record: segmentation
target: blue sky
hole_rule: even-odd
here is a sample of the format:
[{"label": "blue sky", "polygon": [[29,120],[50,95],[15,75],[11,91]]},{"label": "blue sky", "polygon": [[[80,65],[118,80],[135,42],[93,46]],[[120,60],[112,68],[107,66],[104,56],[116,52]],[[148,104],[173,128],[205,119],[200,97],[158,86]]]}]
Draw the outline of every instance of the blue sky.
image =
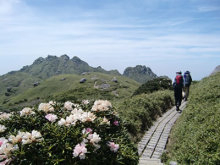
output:
[{"label": "blue sky", "polygon": [[122,73],[127,66],[145,65],[149,67],[159,76],[166,75],[173,79],[176,71],[191,71],[193,79],[199,80],[211,73],[217,65],[220,65],[220,0],[104,0],[0,0],[0,75],[1,75],[13,70],[19,70],[22,66],[32,64],[35,59],[39,57],[45,57],[49,54],[59,56],[63,54],[69,55],[70,57],[77,56],[94,67],[101,66],[106,70],[117,69]]}]

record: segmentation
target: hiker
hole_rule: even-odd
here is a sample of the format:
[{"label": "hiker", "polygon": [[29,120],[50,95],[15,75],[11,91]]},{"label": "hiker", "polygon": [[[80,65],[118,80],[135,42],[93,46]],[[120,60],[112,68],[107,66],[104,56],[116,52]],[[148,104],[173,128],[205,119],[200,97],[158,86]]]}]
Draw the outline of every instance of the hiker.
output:
[{"label": "hiker", "polygon": [[189,94],[189,90],[192,80],[189,70],[188,72],[187,70],[184,74],[184,88],[183,89],[185,94],[184,95],[184,100],[187,101]]},{"label": "hiker", "polygon": [[175,103],[176,107],[176,111],[177,111],[181,110],[179,108],[181,104],[182,98],[182,94],[183,82],[183,78],[181,70],[180,72],[176,72],[176,76],[174,80],[173,86],[174,90]]}]

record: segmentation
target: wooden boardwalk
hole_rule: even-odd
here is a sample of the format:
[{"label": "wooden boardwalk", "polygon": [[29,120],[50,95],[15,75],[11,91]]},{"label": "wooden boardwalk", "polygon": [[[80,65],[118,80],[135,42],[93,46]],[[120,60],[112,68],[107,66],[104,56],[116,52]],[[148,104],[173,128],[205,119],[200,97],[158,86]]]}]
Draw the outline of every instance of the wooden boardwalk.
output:
[{"label": "wooden boardwalk", "polygon": [[[166,146],[171,129],[173,125],[177,119],[181,114],[180,112],[177,112],[175,107],[172,108],[165,113],[164,113],[162,117],[158,118],[158,119],[153,125],[145,134],[142,139],[138,144],[138,151],[140,158],[139,165],[162,165],[161,160],[160,162],[160,157],[164,151]],[[179,109],[183,110],[185,107],[187,102],[183,102]]]}]

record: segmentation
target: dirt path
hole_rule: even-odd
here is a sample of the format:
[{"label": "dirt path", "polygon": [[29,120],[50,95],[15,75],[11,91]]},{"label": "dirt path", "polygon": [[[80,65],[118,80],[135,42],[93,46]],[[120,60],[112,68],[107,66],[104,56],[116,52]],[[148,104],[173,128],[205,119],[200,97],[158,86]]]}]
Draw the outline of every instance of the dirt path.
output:
[{"label": "dirt path", "polygon": [[[139,165],[161,165],[160,157],[165,149],[168,139],[171,129],[173,125],[177,119],[181,114],[182,113],[177,112],[175,107],[172,108],[165,113],[164,112],[163,116],[158,119],[153,125],[145,134],[142,139],[138,144],[138,151],[140,158]],[[180,108],[182,111],[185,107],[187,102],[183,102]]]}]

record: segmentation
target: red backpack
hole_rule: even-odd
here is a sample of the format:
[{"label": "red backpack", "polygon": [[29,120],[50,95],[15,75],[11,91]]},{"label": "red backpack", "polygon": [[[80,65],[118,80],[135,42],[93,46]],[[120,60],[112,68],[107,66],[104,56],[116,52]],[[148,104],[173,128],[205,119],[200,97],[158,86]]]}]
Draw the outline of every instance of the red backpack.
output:
[{"label": "red backpack", "polygon": [[181,75],[177,75],[176,78],[176,84],[180,84],[182,80],[182,76]]}]

